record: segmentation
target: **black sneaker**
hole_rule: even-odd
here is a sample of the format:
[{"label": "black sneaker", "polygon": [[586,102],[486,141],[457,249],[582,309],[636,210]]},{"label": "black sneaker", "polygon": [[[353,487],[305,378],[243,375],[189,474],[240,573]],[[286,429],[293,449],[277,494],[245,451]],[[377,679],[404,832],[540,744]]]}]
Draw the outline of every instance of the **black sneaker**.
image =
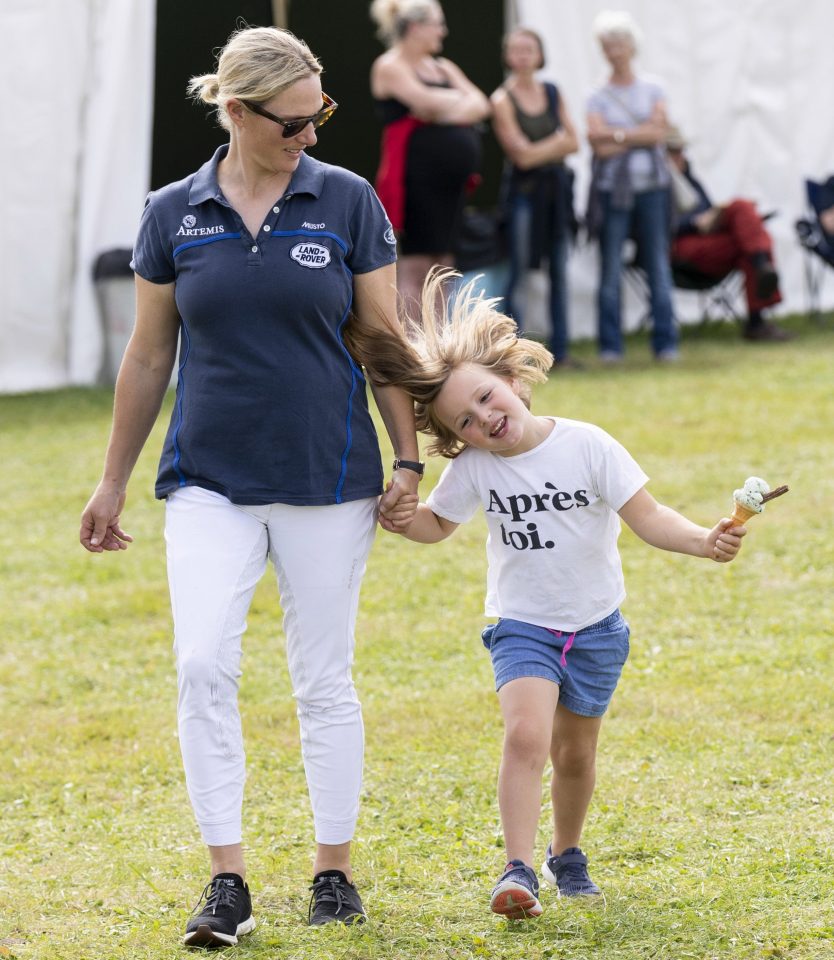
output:
[{"label": "black sneaker", "polygon": [[[192,912],[192,916],[187,925],[183,943],[192,947],[223,947],[237,944],[239,936],[250,932],[256,927],[251,908],[251,899],[248,887],[239,875],[232,873],[220,873],[215,876],[205,888],[198,903]],[[197,912],[202,904],[202,911]]]},{"label": "black sneaker", "polygon": [[333,922],[339,922],[347,924],[362,923],[366,922],[366,915],[358,892],[355,886],[347,881],[345,874],[338,870],[327,870],[316,874],[311,889],[312,893],[308,910],[308,924],[312,926],[320,926]]}]

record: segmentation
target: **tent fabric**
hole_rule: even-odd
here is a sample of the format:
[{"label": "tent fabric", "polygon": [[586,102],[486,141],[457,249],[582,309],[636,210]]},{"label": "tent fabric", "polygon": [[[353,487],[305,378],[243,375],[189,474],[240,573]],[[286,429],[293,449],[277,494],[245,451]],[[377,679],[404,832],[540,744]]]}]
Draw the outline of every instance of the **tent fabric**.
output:
[{"label": "tent fabric", "polygon": [[[0,6],[0,34],[5,40],[0,77],[6,96],[0,123],[0,176],[4,185],[3,216],[0,220],[0,393],[96,383],[106,352],[92,270],[102,251],[132,246],[150,176],[156,3],[146,0],[5,0]],[[795,238],[794,221],[805,212],[804,179],[823,180],[834,171],[834,116],[826,103],[830,84],[830,38],[834,33],[834,5],[825,0],[807,0],[801,5],[754,0],[734,4],[721,0],[588,0],[584,4],[541,0],[506,0],[510,17],[541,32],[549,61],[542,75],[557,81],[583,137],[582,153],[570,161],[577,173],[576,196],[580,210],[587,191],[590,152],[584,142],[586,97],[606,76],[606,67],[590,31],[594,16],[607,5],[632,12],[644,35],[637,67],[663,79],[672,118],[686,133],[695,170],[717,202],[743,195],[778,213],[770,222],[785,296],[782,313],[806,309],[800,248]],[[595,334],[596,248],[584,247],[570,257],[571,335],[583,337]],[[677,313],[684,321],[698,318],[697,296],[676,293]],[[530,288],[538,308],[526,317],[544,316],[542,274],[534,274]],[[644,312],[626,293],[627,328]],[[833,306],[831,294],[823,286],[821,306]]]},{"label": "tent fabric", "polygon": [[0,128],[4,149],[0,154],[0,178],[4,185],[4,215],[0,220],[0,392],[16,392],[95,382],[102,362],[103,338],[91,274],[97,255],[110,247],[131,247],[150,180],[155,4],[142,0],[11,0],[0,7],[0,34],[5,38],[4,55],[0,62],[0,82],[6,93]]},{"label": "tent fabric", "polygon": [[[742,196],[757,201],[762,211],[777,211],[767,225],[775,240],[775,255],[785,297],[779,313],[803,312],[807,307],[801,250],[796,240],[794,221],[805,212],[804,179],[823,179],[834,170],[834,116],[828,103],[831,80],[830,38],[834,35],[834,6],[826,0],[810,0],[800,5],[753,0],[743,3],[709,0],[693,3],[682,0],[592,0],[582,3],[555,3],[551,0],[515,0],[513,21],[533,28],[543,36],[548,61],[541,75],[557,82],[579,130],[582,152],[569,161],[577,172],[576,193],[578,207],[585,207],[591,156],[585,139],[587,95],[605,80],[609,71],[591,31],[594,18],[603,9],[628,10],[643,34],[636,69],[659,77],[665,86],[670,119],[683,130],[694,169],[716,203]],[[597,251],[587,246],[570,258],[572,336],[593,336],[596,324]],[[676,311],[683,321],[700,319],[698,295],[675,292]],[[635,325],[642,312],[641,305],[627,297],[626,327]],[[533,277],[531,296],[541,296],[541,277]],[[834,298],[823,290],[824,306],[834,305]]]}]

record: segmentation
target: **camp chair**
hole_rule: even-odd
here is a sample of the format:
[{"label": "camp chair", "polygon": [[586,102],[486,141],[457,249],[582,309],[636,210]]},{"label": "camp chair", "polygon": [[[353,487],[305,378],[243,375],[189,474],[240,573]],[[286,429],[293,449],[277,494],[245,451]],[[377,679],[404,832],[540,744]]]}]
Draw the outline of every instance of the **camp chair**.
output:
[{"label": "camp chair", "polygon": [[[743,322],[744,312],[739,312],[738,304],[744,289],[744,278],[741,271],[734,269],[719,277],[707,275],[688,264],[678,261],[671,264],[673,285],[675,289],[697,293],[703,323],[725,320]],[[634,256],[625,262],[623,271],[626,283],[639,298],[644,307],[639,323],[641,329],[649,327],[651,320],[649,285],[646,274],[639,261],[639,251],[635,251]]]},{"label": "camp chair", "polygon": [[822,286],[825,278],[826,266],[834,267],[834,236],[824,230],[820,221],[821,212],[834,205],[834,175],[823,183],[806,180],[805,185],[809,211],[806,216],[796,221],[795,227],[798,239],[804,255],[803,260],[808,311],[809,316],[817,318],[821,316],[820,304]]}]

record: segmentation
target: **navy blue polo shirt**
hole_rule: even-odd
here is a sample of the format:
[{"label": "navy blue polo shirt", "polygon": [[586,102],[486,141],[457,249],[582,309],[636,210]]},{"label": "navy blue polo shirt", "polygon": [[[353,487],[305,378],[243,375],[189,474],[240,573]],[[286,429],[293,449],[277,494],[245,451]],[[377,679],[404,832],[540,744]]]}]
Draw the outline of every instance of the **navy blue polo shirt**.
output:
[{"label": "navy blue polo shirt", "polygon": [[221,493],[237,504],[331,504],[381,494],[383,475],[376,434],[368,409],[364,376],[344,347],[342,333],[352,305],[353,274],[369,272],[396,261],[396,247],[390,223],[370,184],[355,174],[303,155],[288,187],[253,237],[223,196],[217,181],[217,166],[229,148],[223,145],[197,173],[148,195],[134,251],[133,268],[143,279],[160,284],[174,283],[181,324],[180,363],[175,403],[159,467],[155,494],[161,499],[180,486],[197,485]]}]

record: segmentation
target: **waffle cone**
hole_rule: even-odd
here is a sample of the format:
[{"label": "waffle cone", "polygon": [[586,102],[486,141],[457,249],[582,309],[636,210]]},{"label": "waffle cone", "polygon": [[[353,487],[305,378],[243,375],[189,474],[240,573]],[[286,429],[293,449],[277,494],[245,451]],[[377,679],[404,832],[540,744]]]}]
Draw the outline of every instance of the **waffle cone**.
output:
[{"label": "waffle cone", "polygon": [[733,521],[733,525],[742,525],[750,518],[757,515],[757,511],[748,508],[737,502],[734,502],[734,510],[731,519]]}]

